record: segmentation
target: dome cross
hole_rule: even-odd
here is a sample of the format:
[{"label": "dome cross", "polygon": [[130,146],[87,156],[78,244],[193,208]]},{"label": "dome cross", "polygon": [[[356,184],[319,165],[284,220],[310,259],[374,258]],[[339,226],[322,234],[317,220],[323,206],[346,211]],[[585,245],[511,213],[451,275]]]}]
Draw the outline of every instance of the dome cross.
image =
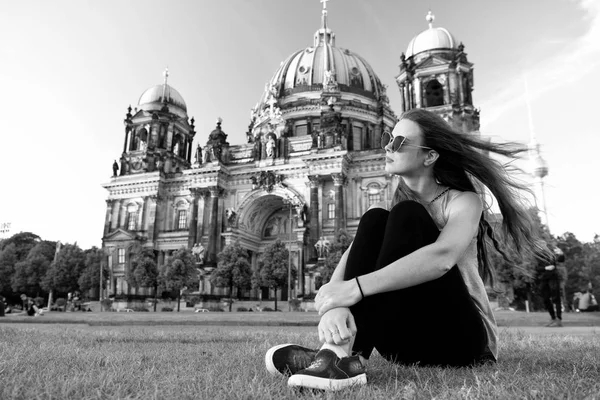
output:
[{"label": "dome cross", "polygon": [[426,19],[429,24],[429,25],[430,30],[433,26],[432,25],[435,18],[434,14],[429,10],[427,15],[425,19]]}]

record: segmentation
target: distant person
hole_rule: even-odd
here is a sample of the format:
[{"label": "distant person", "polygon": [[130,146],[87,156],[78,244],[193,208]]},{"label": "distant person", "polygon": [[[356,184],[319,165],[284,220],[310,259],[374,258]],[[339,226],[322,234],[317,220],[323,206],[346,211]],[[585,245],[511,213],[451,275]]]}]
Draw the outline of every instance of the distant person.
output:
[{"label": "distant person", "polygon": [[582,312],[587,312],[600,311],[600,308],[597,301],[595,297],[591,292],[589,288],[580,296],[577,311]]},{"label": "distant person", "polygon": [[43,315],[43,310],[39,307],[37,305],[33,299],[29,299],[28,302],[27,311],[26,311],[28,316],[39,316]]},{"label": "distant person", "polygon": [[550,315],[551,319],[546,325],[548,327],[562,327],[562,312],[561,277],[557,269],[557,264],[565,261],[564,254],[558,247],[553,247],[554,261],[548,265],[548,261],[541,258],[538,259],[537,276],[539,283],[540,293],[543,299],[544,305]]},{"label": "distant person", "polygon": [[[373,204],[362,216],[353,242],[341,258],[329,282],[320,288],[315,299],[315,306],[321,317],[318,329],[319,339],[323,344],[319,351],[289,344],[272,347],[265,355],[266,368],[272,373],[290,374],[288,386],[332,390],[339,390],[349,386],[367,384],[366,363],[374,349],[389,362],[405,365],[463,367],[497,362],[498,329],[483,282],[493,283],[493,269],[486,250],[487,243],[500,247],[486,218],[484,200],[488,189],[500,205],[503,229],[520,254],[543,253],[548,261],[552,258],[549,250],[541,247],[529,216],[519,201],[519,191],[527,188],[515,181],[495,156],[506,156],[510,163],[527,148],[504,143],[493,143],[455,130],[437,114],[417,107],[404,113],[392,132],[384,132],[381,137],[386,172],[400,178],[389,210],[386,202]],[[385,377],[393,376],[393,372],[373,371]]]}]

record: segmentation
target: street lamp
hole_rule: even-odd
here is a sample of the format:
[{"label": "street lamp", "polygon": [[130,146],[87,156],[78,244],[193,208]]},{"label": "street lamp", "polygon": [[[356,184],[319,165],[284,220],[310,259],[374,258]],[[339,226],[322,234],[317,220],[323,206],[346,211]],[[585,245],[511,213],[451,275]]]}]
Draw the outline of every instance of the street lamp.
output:
[{"label": "street lamp", "polygon": [[293,208],[299,206],[299,201],[296,196],[288,198],[283,198],[283,204],[289,206],[289,234],[288,257],[288,288],[287,292],[288,302],[288,311],[291,311],[291,305],[290,301],[291,293],[291,255],[292,233],[292,217],[293,219],[292,212]]}]

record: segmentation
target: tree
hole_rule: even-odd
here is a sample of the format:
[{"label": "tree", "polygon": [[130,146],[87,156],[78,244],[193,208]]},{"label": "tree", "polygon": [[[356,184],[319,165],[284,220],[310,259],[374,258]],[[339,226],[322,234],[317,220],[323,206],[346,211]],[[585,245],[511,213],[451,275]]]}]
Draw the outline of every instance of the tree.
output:
[{"label": "tree", "polygon": [[[210,280],[217,287],[229,287],[229,297],[232,298],[233,287],[238,287],[238,297],[241,289],[250,287],[252,272],[250,263],[248,260],[248,253],[237,241],[225,247],[222,252],[218,254],[218,261],[217,268],[212,272]],[[229,311],[232,312],[232,299],[229,303]]]},{"label": "tree", "polygon": [[102,284],[103,290],[106,286],[106,282],[109,272],[107,265],[103,262],[104,254],[102,250],[94,246],[90,249],[84,250],[85,260],[85,266],[81,272],[81,274],[78,279],[78,284],[82,293],[92,291],[90,290],[99,289],[100,283],[100,268],[102,268],[102,272],[103,280]]},{"label": "tree", "polygon": [[130,268],[127,269],[125,278],[131,286],[137,289],[141,287],[150,287],[154,288],[155,297],[154,306],[154,311],[156,311],[157,302],[156,300],[158,284],[159,284],[159,272],[156,260],[156,256],[153,249],[149,248],[140,248],[135,252],[131,262]]},{"label": "tree", "polygon": [[39,236],[34,234],[30,232],[20,232],[0,242],[0,250],[2,250],[9,245],[14,244],[16,253],[17,261],[23,261],[26,257],[31,249],[41,240]]},{"label": "tree", "polygon": [[[279,238],[275,242],[267,247],[258,262],[258,267],[255,271],[252,278],[253,286],[266,286],[274,289],[275,293],[275,310],[277,310],[277,289],[286,286],[288,281],[288,260],[289,254],[283,242]],[[292,269],[292,279],[295,279],[296,273],[295,269]],[[287,294],[289,298],[290,293]]]},{"label": "tree", "polygon": [[353,239],[346,230],[340,229],[335,235],[334,240],[330,247],[328,255],[323,266],[320,271],[320,279],[319,285],[329,282],[330,279],[342,256],[351,244]]},{"label": "tree", "polygon": [[197,273],[195,267],[195,260],[191,250],[185,248],[181,248],[174,253],[174,254],[164,266],[160,272],[160,281],[163,286],[169,290],[177,290],[178,294],[178,300],[177,311],[180,312],[180,303],[182,290],[192,283]]},{"label": "tree", "polygon": [[58,253],[56,260],[52,262],[42,282],[42,288],[49,293],[52,290],[65,294],[79,290],[79,285],[78,280],[82,272],[85,268],[86,255],[76,243],[74,244],[64,244]]},{"label": "tree", "polygon": [[0,292],[8,296],[12,294],[11,280],[14,274],[14,270],[17,260],[16,245],[13,243],[11,243],[6,246],[0,252]]},{"label": "tree", "polygon": [[15,265],[15,270],[11,280],[11,285],[14,292],[23,292],[31,296],[39,297],[43,291],[41,284],[53,260],[56,246],[56,242],[48,241],[41,241],[36,244],[29,252],[25,259]]},{"label": "tree", "polygon": [[[511,241],[500,228],[501,220],[490,221],[490,223],[494,229],[494,234],[500,245],[501,249],[506,255],[508,260],[495,250],[494,246],[488,241],[488,251],[491,263],[494,267],[496,279],[499,284],[495,286],[503,287],[505,291],[512,290],[514,297],[513,302],[522,305],[527,300],[530,304],[536,308],[542,307],[541,299],[534,297],[538,283],[536,269],[539,261],[532,254],[526,253],[519,253]],[[551,235],[546,226],[540,221],[537,208],[531,208],[527,211],[533,224],[532,232],[548,244],[552,244],[556,241]]]},{"label": "tree", "polygon": [[569,295],[588,288],[591,283],[595,297],[600,297],[600,237],[596,235],[593,242],[589,243],[583,243],[577,239],[573,233],[567,232],[558,237],[557,246],[562,250],[565,256],[565,266],[568,272],[568,278],[565,289]]}]

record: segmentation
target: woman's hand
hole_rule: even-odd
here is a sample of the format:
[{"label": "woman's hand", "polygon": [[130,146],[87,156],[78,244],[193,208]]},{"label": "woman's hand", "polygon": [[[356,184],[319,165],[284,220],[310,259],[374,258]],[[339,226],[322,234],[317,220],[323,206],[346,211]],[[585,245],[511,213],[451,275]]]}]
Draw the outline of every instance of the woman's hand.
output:
[{"label": "woman's hand", "polygon": [[362,299],[362,296],[355,280],[353,279],[348,281],[331,281],[320,288],[315,298],[315,309],[318,311],[319,315],[323,315],[330,310],[339,307],[349,307],[357,303]]},{"label": "woman's hand", "polygon": [[353,316],[349,309],[345,307],[339,307],[328,311],[321,317],[318,328],[319,336],[320,341],[330,344],[343,345],[356,335],[357,330]]}]

